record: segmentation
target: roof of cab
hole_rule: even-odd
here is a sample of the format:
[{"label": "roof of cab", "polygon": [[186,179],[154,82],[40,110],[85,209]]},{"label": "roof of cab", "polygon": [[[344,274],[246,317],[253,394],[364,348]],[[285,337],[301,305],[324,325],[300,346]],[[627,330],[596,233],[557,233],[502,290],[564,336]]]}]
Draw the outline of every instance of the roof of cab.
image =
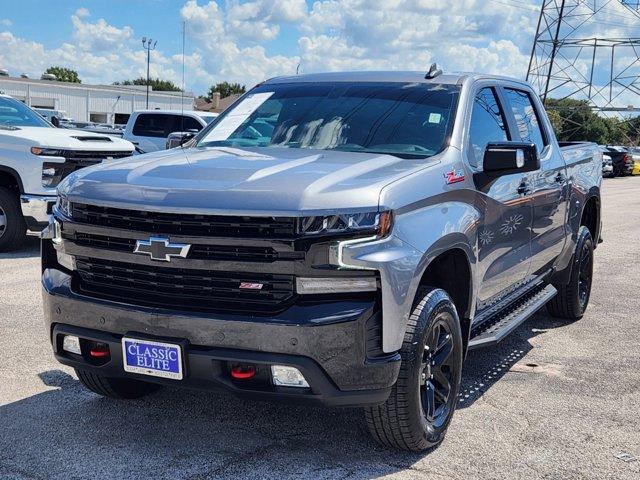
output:
[{"label": "roof of cab", "polygon": [[272,78],[264,82],[265,84],[319,82],[388,82],[411,83],[452,84],[450,85],[461,84],[467,80],[475,81],[483,79],[493,79],[499,81],[507,81],[511,82],[524,83],[522,80],[501,76],[463,72],[447,73],[439,75],[431,79],[426,78],[427,71],[353,71],[351,72],[332,72],[305,74],[278,77]]}]

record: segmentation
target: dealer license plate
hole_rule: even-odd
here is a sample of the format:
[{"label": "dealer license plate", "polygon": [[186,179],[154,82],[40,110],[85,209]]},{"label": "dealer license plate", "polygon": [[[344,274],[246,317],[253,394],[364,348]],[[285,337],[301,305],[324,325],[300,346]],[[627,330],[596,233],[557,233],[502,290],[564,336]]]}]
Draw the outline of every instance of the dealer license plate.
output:
[{"label": "dealer license plate", "polygon": [[129,372],[177,380],[183,379],[182,350],[180,345],[168,343],[146,340],[128,338],[124,337],[122,343],[124,370]]}]

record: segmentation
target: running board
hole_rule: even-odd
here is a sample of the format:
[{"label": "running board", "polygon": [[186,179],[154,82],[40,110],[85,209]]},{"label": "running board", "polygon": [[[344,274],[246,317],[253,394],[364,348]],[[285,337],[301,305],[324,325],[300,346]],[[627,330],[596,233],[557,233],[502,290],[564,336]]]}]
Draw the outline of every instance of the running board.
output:
[{"label": "running board", "polygon": [[486,322],[489,326],[483,328],[469,341],[468,350],[495,345],[502,340],[515,329],[541,308],[558,293],[557,291],[551,284],[524,300],[518,302],[514,308],[508,308],[497,314],[495,318]]}]

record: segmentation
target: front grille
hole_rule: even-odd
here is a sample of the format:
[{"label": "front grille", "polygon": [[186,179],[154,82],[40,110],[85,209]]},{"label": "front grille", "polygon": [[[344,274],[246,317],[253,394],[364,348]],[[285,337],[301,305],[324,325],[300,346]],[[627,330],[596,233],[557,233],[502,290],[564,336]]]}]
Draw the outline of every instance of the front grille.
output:
[{"label": "front grille", "polygon": [[291,238],[295,236],[297,223],[295,217],[263,217],[241,216],[225,216],[169,213],[121,209],[91,205],[72,203],[72,218],[77,222],[91,225],[167,235],[243,238]]},{"label": "front grille", "polygon": [[[294,279],[293,275],[214,272],[204,270],[182,269],[141,265],[86,258],[76,258],[77,275],[74,280],[74,288],[81,293],[89,296],[140,305],[190,311],[223,311],[261,314],[270,313],[283,309],[294,299]],[[262,284],[262,289],[240,289],[241,283],[252,284]]]},{"label": "front grille", "polygon": [[[271,247],[266,247],[218,245],[193,244],[190,249],[186,259],[203,260],[255,262],[273,262],[279,260],[293,260],[304,259],[304,252],[279,252]],[[65,237],[80,246],[127,253],[133,252],[136,244],[136,239],[131,239],[77,232]]]},{"label": "front grille", "polygon": [[107,159],[119,159],[131,156],[133,152],[127,151],[78,151],[67,150],[63,151],[65,163],[49,162],[44,162],[43,169],[52,169],[56,172],[50,179],[48,186],[52,187],[56,186],[69,175],[80,169],[98,164]]}]

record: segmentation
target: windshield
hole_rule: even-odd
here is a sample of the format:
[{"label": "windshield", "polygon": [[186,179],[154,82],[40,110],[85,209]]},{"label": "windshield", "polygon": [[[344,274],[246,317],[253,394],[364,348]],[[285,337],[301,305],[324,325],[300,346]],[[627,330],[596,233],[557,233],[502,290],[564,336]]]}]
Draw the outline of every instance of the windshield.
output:
[{"label": "windshield", "polygon": [[29,126],[40,127],[50,127],[52,126],[23,103],[12,98],[4,97],[0,97],[0,127],[25,127]]},{"label": "windshield", "polygon": [[268,147],[282,147],[381,153],[387,153],[405,158],[426,157],[436,154],[445,147],[460,89],[453,85],[417,83],[340,83],[312,83],[268,84],[255,88],[232,109],[225,112],[202,136],[197,146]]}]

